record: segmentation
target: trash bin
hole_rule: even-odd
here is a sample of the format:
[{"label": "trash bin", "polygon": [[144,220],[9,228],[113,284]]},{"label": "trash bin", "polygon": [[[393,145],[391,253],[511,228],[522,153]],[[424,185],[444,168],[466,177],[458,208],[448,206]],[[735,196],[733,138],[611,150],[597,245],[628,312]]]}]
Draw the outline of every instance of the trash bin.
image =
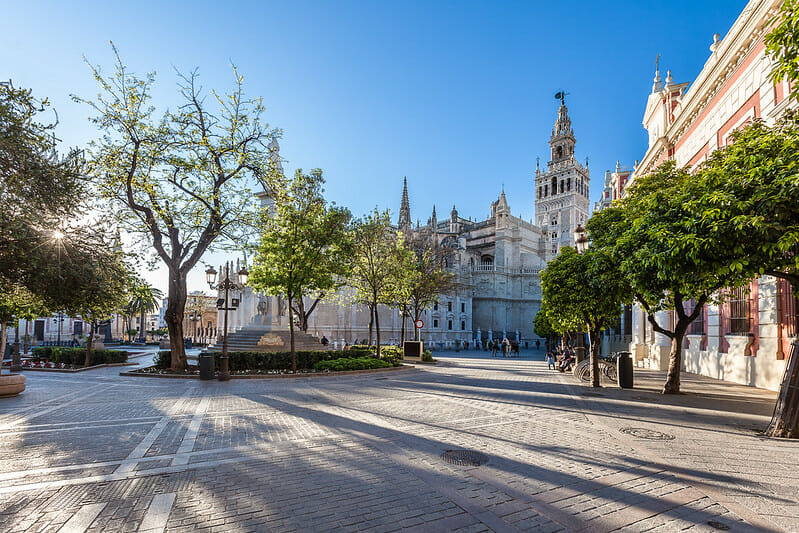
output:
[{"label": "trash bin", "polygon": [[200,354],[199,358],[200,380],[210,380],[214,379],[214,364],[215,362],[213,354]]},{"label": "trash bin", "polygon": [[618,383],[621,388],[633,388],[633,364],[630,352],[619,352],[617,360],[617,365]]}]

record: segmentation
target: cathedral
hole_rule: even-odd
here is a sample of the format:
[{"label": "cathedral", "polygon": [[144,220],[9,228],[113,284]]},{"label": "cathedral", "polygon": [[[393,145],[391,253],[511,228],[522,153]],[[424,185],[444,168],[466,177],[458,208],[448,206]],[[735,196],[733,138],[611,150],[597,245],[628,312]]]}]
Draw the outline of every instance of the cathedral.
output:
[{"label": "cathedral", "polygon": [[[524,344],[537,339],[533,331],[533,320],[541,305],[540,273],[547,261],[555,257],[563,246],[571,246],[575,227],[585,223],[589,215],[589,170],[575,159],[575,137],[562,93],[561,102],[549,142],[551,155],[545,171],[536,165],[533,190],[535,218],[529,222],[513,215],[504,191],[489,206],[489,217],[478,222],[461,217],[454,205],[447,217],[438,218],[435,205],[426,224],[413,226],[406,179],[403,184],[397,229],[430,235],[436,244],[453,250],[447,265],[458,283],[455,292],[440,295],[439,302],[423,314],[424,325],[420,333],[425,345],[438,349],[458,347],[506,337]],[[337,297],[321,302],[309,319],[308,333],[321,338],[324,334],[335,345],[362,341],[368,337],[369,313],[365,307],[348,302],[349,291],[345,286]],[[235,329],[251,325],[285,326],[285,313],[276,299],[262,295],[248,294],[233,319]],[[381,340],[387,343],[398,343],[401,337],[402,320],[398,311],[380,307]],[[413,337],[413,326],[406,320],[405,339]],[[263,204],[269,203],[268,195],[261,194]]]}]

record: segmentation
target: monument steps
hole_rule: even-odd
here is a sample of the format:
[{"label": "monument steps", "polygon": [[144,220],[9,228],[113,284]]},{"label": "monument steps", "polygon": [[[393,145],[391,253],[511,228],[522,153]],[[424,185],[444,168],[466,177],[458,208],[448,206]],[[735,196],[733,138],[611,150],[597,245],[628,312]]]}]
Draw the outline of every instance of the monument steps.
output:
[{"label": "monument steps", "polygon": [[[267,326],[246,326],[228,335],[228,351],[278,352],[290,351],[290,333],[289,329],[275,328]],[[324,351],[330,349],[321,344],[319,339],[296,328],[294,333],[295,345],[295,351]],[[221,340],[205,349],[209,352],[218,352],[222,350]]]}]

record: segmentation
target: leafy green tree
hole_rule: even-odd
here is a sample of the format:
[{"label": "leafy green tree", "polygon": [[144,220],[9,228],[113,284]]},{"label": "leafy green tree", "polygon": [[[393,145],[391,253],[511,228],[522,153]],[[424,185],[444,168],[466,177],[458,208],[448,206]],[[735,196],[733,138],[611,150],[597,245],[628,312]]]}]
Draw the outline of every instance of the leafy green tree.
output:
[{"label": "leafy green tree", "polygon": [[[19,284],[9,283],[2,283],[0,287],[0,354],[5,354],[7,343],[7,327],[18,324],[20,319],[30,320],[47,313],[46,309],[40,299],[23,286]],[[19,353],[15,351],[12,366],[12,371],[19,366]]]},{"label": "leafy green tree", "polygon": [[546,339],[546,343],[550,348],[554,336],[562,334],[560,332],[556,331],[548,316],[547,306],[543,305],[536,314],[533,321],[534,331],[535,334]]},{"label": "leafy green tree", "polygon": [[[602,211],[591,218],[586,227],[593,246],[619,258],[619,273],[630,284],[635,300],[642,306],[653,329],[671,339],[668,374],[663,393],[679,393],[682,346],[687,329],[706,303],[721,303],[730,296],[728,289],[745,286],[752,276],[738,264],[730,264],[726,255],[727,249],[737,246],[731,235],[718,234],[692,203],[699,193],[697,189],[702,171],[693,176],[685,169],[679,169],[672,160],[664,164],[651,174],[638,177],[625,196],[616,206]],[[658,322],[656,312],[674,310],[676,318],[671,328]]]},{"label": "leafy green tree", "polygon": [[732,133],[730,144],[713,152],[693,184],[694,193],[688,207],[699,213],[710,239],[722,240],[730,244],[718,251],[717,260],[754,277],[766,274],[786,279],[799,289],[799,215],[799,182],[796,178],[799,167],[799,118],[790,115],[773,127],[766,126],[761,120]]},{"label": "leafy green tree", "polygon": [[80,210],[80,201],[86,190],[81,171],[82,167],[80,153],[74,149],[62,157],[54,150],[58,141],[55,135],[56,115],[48,122],[49,101],[34,97],[31,90],[16,88],[10,82],[0,84],[0,243],[0,285],[7,288],[6,294],[18,294],[10,287],[17,285],[30,288],[33,283],[45,289],[50,281],[43,278],[40,266],[56,241],[54,229],[62,228],[70,218],[75,218]]},{"label": "leafy green tree", "polygon": [[546,314],[554,328],[563,331],[578,329],[574,326],[585,325],[589,334],[592,384],[595,388],[600,386],[599,361],[600,332],[619,315],[622,306],[630,297],[629,287],[623,277],[619,275],[617,261],[609,250],[590,248],[582,254],[566,246],[554,260],[550,261],[541,273],[541,282],[543,302],[547,309]]},{"label": "leafy green tree", "polygon": [[308,317],[324,294],[341,286],[349,268],[350,245],[348,227],[351,216],[348,210],[334,206],[328,206],[323,197],[322,186],[324,182],[321,170],[315,169],[306,175],[298,168],[293,179],[287,183],[287,189],[278,193],[273,211],[263,213],[261,220],[261,235],[249,283],[254,289],[285,297],[288,302],[292,368],[296,373],[296,356],[294,336],[294,314],[298,302],[308,295],[314,295],[316,300],[309,310],[301,309],[301,320],[307,324]]},{"label": "leafy green tree", "polygon": [[778,82],[786,79],[793,82],[792,98],[799,99],[799,0],[784,0],[776,19],[776,24],[772,31],[765,38],[767,52],[776,63],[776,67],[771,74],[773,81]]},{"label": "leafy green tree", "polygon": [[[720,240],[728,244],[718,250],[716,260],[728,265],[730,269],[742,272],[753,278],[765,274],[788,280],[792,284],[795,294],[799,293],[799,214],[796,208],[799,203],[799,119],[794,116],[787,116],[773,127],[768,127],[760,120],[733,133],[729,145],[713,152],[695,181],[695,193],[689,207],[697,212],[711,239]],[[799,437],[799,395],[787,395],[787,400],[778,402],[774,424],[769,428],[770,436]],[[786,390],[797,389],[799,376],[788,373],[782,387]]]},{"label": "leafy green tree", "polygon": [[407,253],[398,251],[396,266],[396,288],[394,292],[394,298],[402,314],[402,342],[404,339],[406,317],[411,318],[414,323],[420,319],[424,311],[431,308],[439,299],[440,295],[450,293],[459,287],[454,275],[448,269],[448,262],[454,257],[454,249],[448,246],[439,246],[432,234],[422,231],[404,233],[402,242]]},{"label": "leafy green tree", "polygon": [[405,262],[398,263],[397,258],[401,256],[402,236],[391,227],[388,211],[380,212],[376,209],[365,218],[356,222],[353,233],[353,241],[354,253],[352,259],[352,267],[349,283],[354,289],[358,300],[367,306],[370,311],[370,324],[369,339],[371,343],[373,323],[376,334],[377,355],[380,356],[380,329],[378,307],[381,303],[389,305],[395,300],[392,291],[397,285],[396,281],[402,274],[397,270],[408,266]]},{"label": "leafy green tree", "polygon": [[[45,300],[51,308],[62,310],[73,316],[80,315],[87,323],[91,324],[91,332],[95,331],[99,322],[110,318],[128,302],[130,288],[135,284],[135,276],[126,262],[125,255],[106,241],[101,233],[66,233],[59,241],[50,258],[42,266],[44,279],[50,279],[51,289],[33,292],[46,295]],[[87,343],[85,365],[89,365],[93,339],[90,333]]]},{"label": "leafy green tree", "polygon": [[132,316],[138,313],[140,319],[138,331],[139,335],[139,342],[146,342],[146,337],[145,326],[146,314],[154,312],[159,309],[163,295],[162,291],[143,281],[137,281],[130,291],[130,298],[124,307],[125,312]]},{"label": "leafy green tree", "polygon": [[[271,153],[267,144],[280,134],[261,121],[264,109],[261,100],[245,98],[242,78],[234,68],[234,88],[227,94],[212,92],[208,100],[199,84],[197,71],[177,77],[182,105],[156,119],[149,95],[155,79],[153,73],[140,78],[128,72],[117,54],[114,74],[106,77],[99,68],[89,64],[102,92],[93,100],[74,99],[89,105],[96,112],[92,120],[104,134],[91,147],[92,178],[99,194],[109,205],[121,229],[140,239],[168,269],[168,302],[164,317],[172,340],[184,339],[183,322],[187,294],[186,277],[211,246],[229,244],[252,228],[257,214],[257,202],[252,193],[253,186],[271,189],[278,182],[277,153]],[[171,342],[171,367],[178,370],[187,367],[183,342]]]}]

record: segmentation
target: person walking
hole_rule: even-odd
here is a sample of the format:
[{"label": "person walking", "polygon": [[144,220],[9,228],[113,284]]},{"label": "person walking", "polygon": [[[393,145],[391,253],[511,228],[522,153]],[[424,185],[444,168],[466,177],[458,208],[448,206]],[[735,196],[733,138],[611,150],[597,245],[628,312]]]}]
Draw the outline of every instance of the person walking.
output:
[{"label": "person walking", "polygon": [[538,339],[536,339],[535,346],[536,346],[536,350],[540,349],[540,340]]},{"label": "person walking", "polygon": [[495,338],[492,343],[491,345],[492,357],[496,357],[497,356],[498,346],[498,342]]},{"label": "person walking", "polygon": [[548,369],[556,370],[555,364],[555,360],[554,356],[551,351],[550,351],[546,353],[546,361],[548,365]]}]

